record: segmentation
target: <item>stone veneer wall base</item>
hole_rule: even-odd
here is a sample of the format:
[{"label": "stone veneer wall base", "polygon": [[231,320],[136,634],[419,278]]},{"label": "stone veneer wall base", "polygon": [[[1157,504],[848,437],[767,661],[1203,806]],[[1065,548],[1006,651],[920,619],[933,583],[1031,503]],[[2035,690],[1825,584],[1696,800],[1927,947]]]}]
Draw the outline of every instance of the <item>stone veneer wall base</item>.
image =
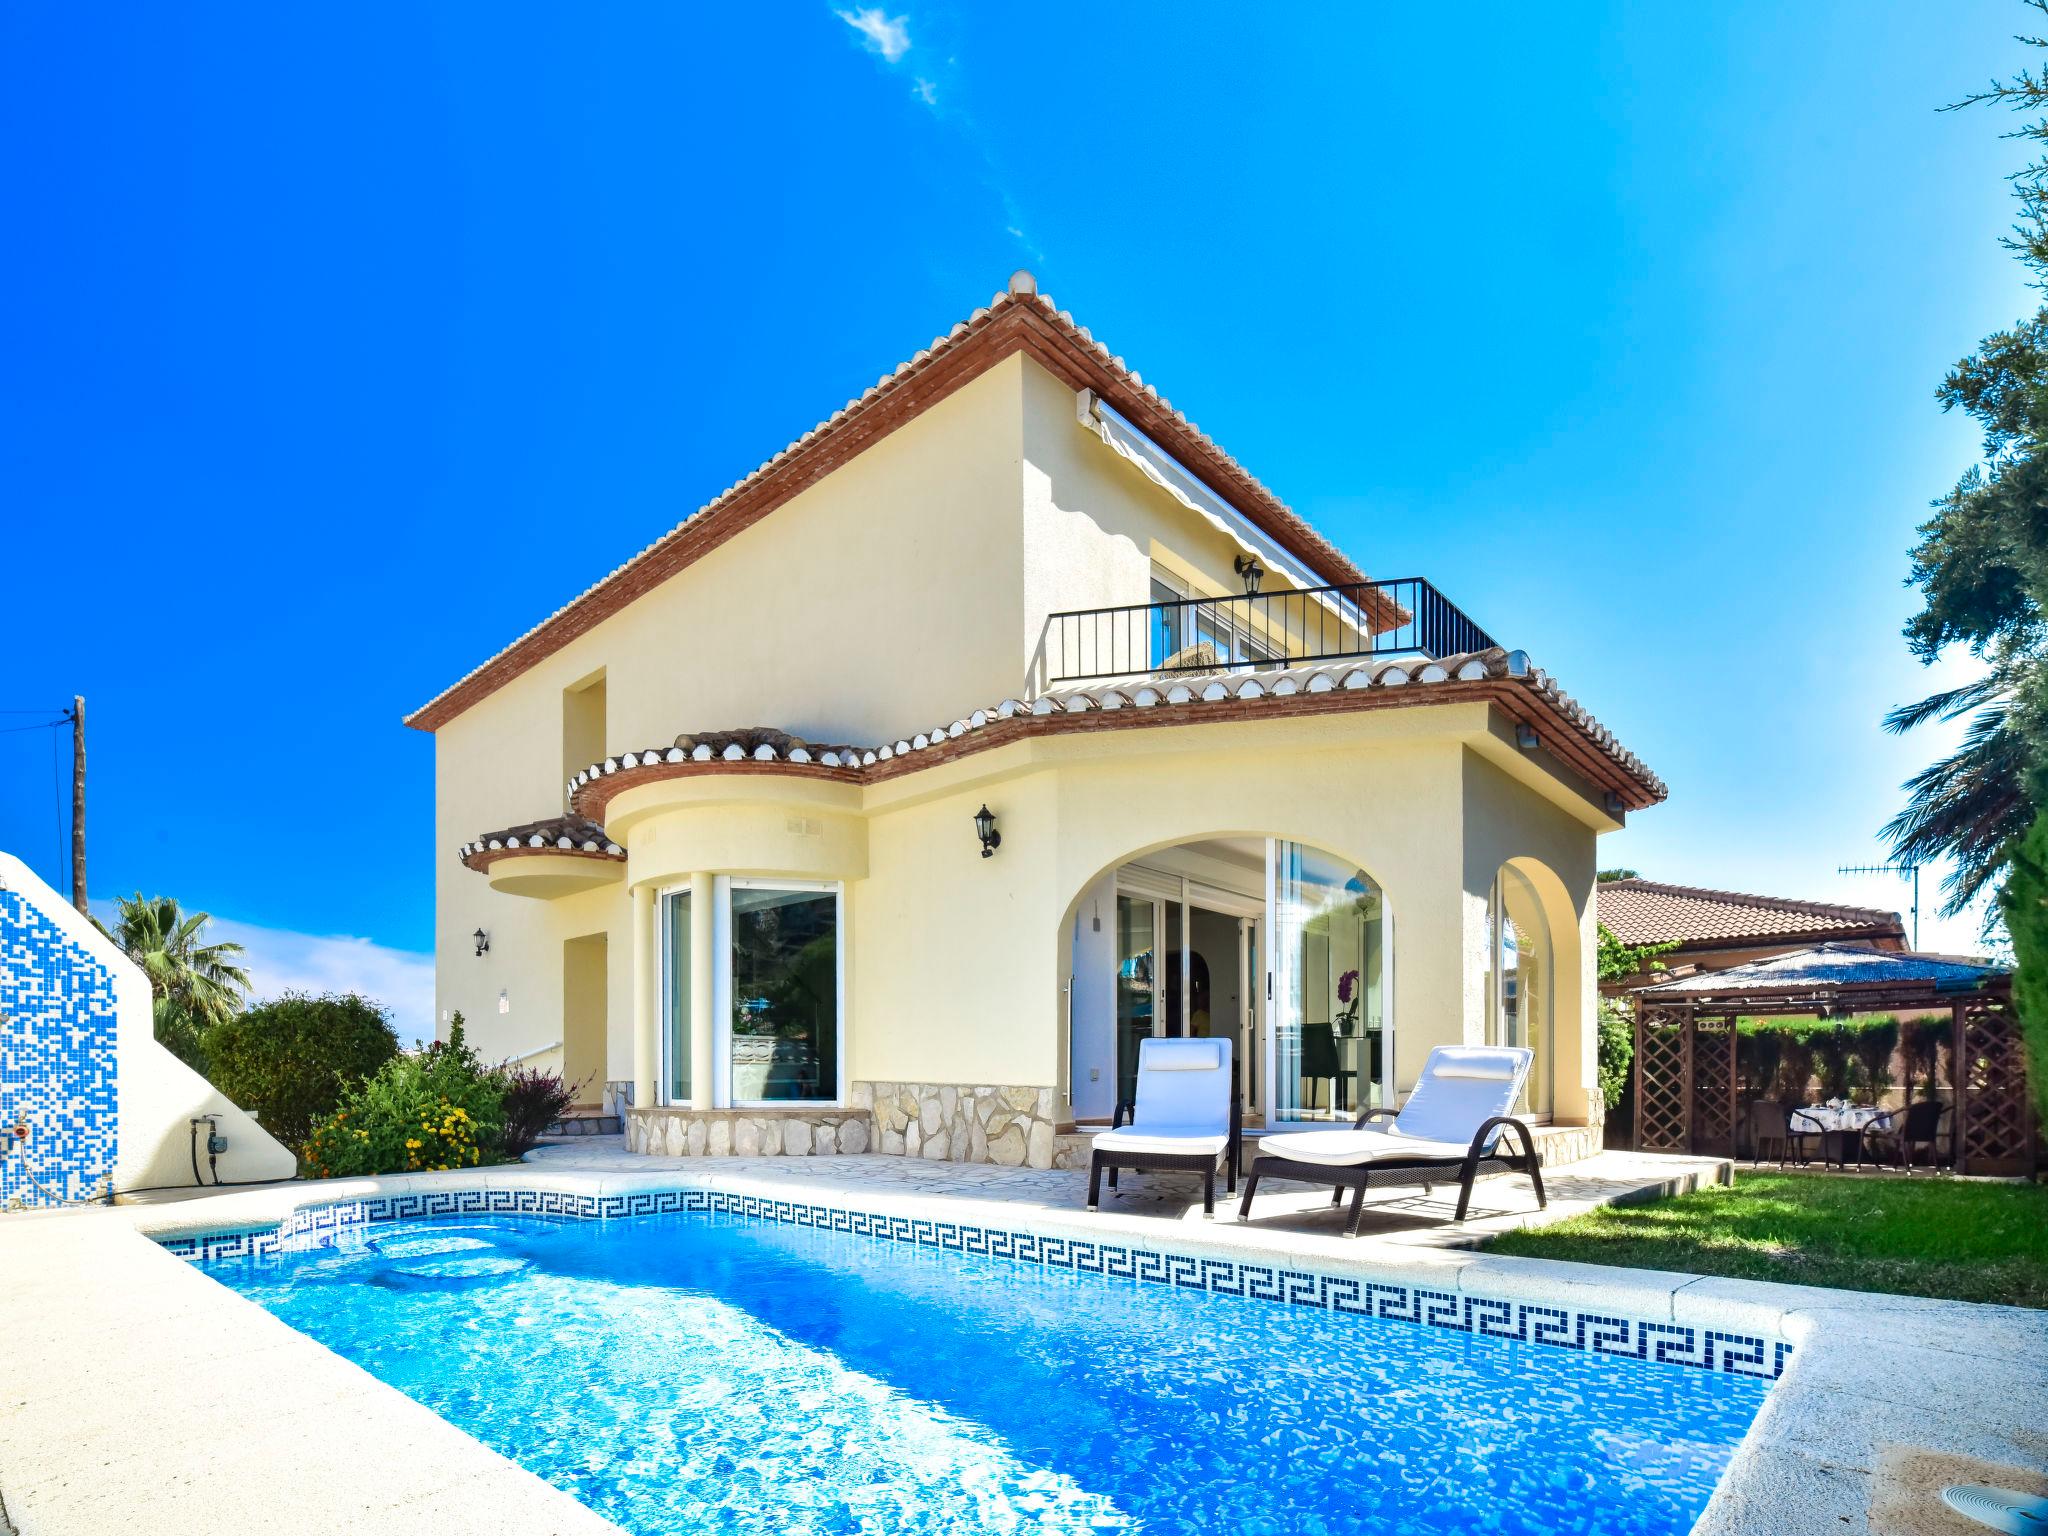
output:
[{"label": "stone veneer wall base", "polygon": [[852,1083],[847,1106],[699,1110],[684,1107],[630,1108],[625,1117],[626,1146],[633,1153],[666,1156],[768,1156],[875,1152],[933,1160],[1047,1168],[1054,1166],[1056,1120],[1051,1087],[865,1082]]},{"label": "stone veneer wall base", "polygon": [[[661,1156],[800,1156],[874,1152],[933,1160],[1047,1168],[1087,1168],[1092,1135],[1057,1129],[1052,1088],[985,1086],[863,1081],[852,1084],[847,1106],[697,1110],[686,1108],[627,1109],[625,1120],[626,1144],[630,1152]],[[1554,1167],[1593,1157],[1602,1150],[1602,1127],[1597,1119],[1593,1124],[1540,1126],[1535,1132],[1545,1166]],[[1255,1152],[1254,1130],[1248,1138],[1247,1159]]]}]

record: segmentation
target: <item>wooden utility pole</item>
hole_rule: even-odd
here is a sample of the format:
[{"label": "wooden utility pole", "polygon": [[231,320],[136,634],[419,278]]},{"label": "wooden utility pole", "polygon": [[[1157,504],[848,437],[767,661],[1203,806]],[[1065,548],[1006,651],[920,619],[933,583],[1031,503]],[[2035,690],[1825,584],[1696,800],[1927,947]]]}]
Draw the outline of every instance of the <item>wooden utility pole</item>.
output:
[{"label": "wooden utility pole", "polygon": [[75,696],[70,716],[73,729],[72,863],[72,898],[74,907],[83,915],[88,909],[86,870],[85,791],[86,760],[84,730],[85,703],[82,696]]}]

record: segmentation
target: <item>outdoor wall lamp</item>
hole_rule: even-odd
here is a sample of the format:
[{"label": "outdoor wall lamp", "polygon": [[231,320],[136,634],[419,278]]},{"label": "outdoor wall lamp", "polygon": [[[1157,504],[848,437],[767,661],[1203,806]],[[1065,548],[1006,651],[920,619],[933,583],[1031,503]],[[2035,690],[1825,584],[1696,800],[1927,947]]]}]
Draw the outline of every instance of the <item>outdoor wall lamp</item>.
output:
[{"label": "outdoor wall lamp", "polygon": [[986,858],[991,857],[1002,842],[1002,835],[996,828],[996,819],[985,803],[973,818],[975,830],[981,844],[981,857]]},{"label": "outdoor wall lamp", "polygon": [[1261,581],[1266,572],[1264,567],[1254,555],[1240,555],[1234,559],[1234,569],[1243,581],[1246,595],[1256,595]]},{"label": "outdoor wall lamp", "polygon": [[1535,728],[1529,724],[1521,723],[1516,726],[1516,745],[1523,751],[1534,751],[1540,746],[1540,738]]},{"label": "outdoor wall lamp", "polygon": [[480,927],[474,932],[475,952],[476,956],[481,957],[489,951],[489,935]]}]

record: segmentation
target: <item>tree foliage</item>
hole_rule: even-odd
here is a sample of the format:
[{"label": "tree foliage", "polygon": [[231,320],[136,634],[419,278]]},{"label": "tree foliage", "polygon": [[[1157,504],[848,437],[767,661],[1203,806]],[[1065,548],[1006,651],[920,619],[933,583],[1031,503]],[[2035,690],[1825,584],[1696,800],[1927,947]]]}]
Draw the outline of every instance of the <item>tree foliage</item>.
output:
[{"label": "tree foliage", "polygon": [[[1934,506],[1912,553],[1909,584],[1918,587],[1923,604],[1904,630],[1913,654],[1930,663],[1958,645],[1986,665],[1982,678],[1893,711],[1885,723],[1893,732],[1968,716],[1962,745],[1909,780],[1907,806],[1883,829],[1898,860],[1922,863],[1951,859],[1942,910],[1952,916],[2000,879],[2010,852],[2048,798],[2042,770],[2048,761],[2048,500],[2048,308],[1992,335],[1950,369],[1936,393],[1942,409],[1967,413],[1983,432],[1983,455]],[[2048,287],[2048,150],[2011,177],[2021,216],[2006,244]],[[2048,75],[2024,71],[1950,105],[1949,111],[1980,104],[2006,108],[2029,118],[2009,136],[2048,147]],[[2028,46],[2048,49],[2048,38],[2021,36]],[[2048,0],[2025,0],[2029,7],[2048,16]]]},{"label": "tree foliage", "polygon": [[263,1127],[287,1146],[302,1147],[316,1122],[331,1113],[346,1095],[398,1053],[398,1041],[380,1006],[356,994],[312,996],[289,992],[278,1000],[253,1007],[207,1030],[202,1040],[213,1082],[232,1102],[258,1112]]},{"label": "tree foliage", "polygon": [[[1596,1051],[1598,1080],[1604,1104],[1610,1110],[1619,1104],[1627,1084],[1634,1043],[1633,1015],[1625,1001],[1603,997],[1598,1004]],[[1600,985],[1614,984],[1660,968],[1656,957],[1678,946],[1672,943],[1642,946],[1625,945],[1603,924],[1598,927],[1597,972]]]},{"label": "tree foliage", "polygon": [[2014,1000],[2021,1021],[2028,1062],[2030,1088],[2036,1105],[2037,1123],[2048,1124],[2048,814],[2038,818],[2013,853],[2010,872],[1999,901],[2012,944],[2015,961]]},{"label": "tree foliage", "polygon": [[117,921],[112,931],[98,925],[143,971],[160,1006],[156,1010],[158,1040],[196,1067],[204,1058],[195,1059],[198,1037],[204,1030],[229,1018],[238,1010],[249,987],[249,976],[240,963],[244,947],[232,942],[204,942],[211,915],[204,912],[184,913],[175,899],[161,896],[145,899],[140,893],[117,899]]}]

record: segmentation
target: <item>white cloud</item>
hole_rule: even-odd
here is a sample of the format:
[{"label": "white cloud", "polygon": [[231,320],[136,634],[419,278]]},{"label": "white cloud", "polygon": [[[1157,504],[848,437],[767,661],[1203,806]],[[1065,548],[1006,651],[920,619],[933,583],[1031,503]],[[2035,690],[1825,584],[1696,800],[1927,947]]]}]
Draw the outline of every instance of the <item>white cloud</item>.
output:
[{"label": "white cloud", "polygon": [[836,10],[835,14],[862,36],[865,46],[892,64],[901,59],[911,46],[906,15],[888,18],[881,7],[861,7],[853,10]]},{"label": "white cloud", "polygon": [[912,91],[925,105],[935,107],[937,103],[937,87],[935,82],[919,76]]},{"label": "white cloud", "polygon": [[404,1046],[434,1037],[434,964],[432,955],[392,948],[358,936],[307,934],[216,918],[207,931],[208,940],[242,943],[254,1000],[268,1000],[286,991],[359,993],[384,1007]]}]

